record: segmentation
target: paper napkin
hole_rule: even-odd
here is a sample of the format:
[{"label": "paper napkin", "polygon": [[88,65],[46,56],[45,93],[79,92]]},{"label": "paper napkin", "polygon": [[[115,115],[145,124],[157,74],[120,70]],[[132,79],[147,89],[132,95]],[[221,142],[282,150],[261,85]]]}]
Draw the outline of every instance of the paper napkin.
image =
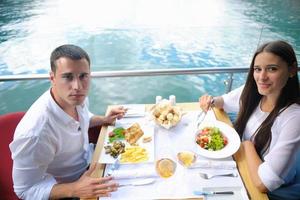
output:
[{"label": "paper napkin", "polygon": [[124,117],[144,117],[145,115],[145,105],[143,104],[126,104],[128,105],[123,105],[123,107],[127,109],[127,111]]},{"label": "paper napkin", "polygon": [[188,168],[195,168],[212,169],[226,169],[230,170],[231,169],[235,169],[236,167],[236,162],[232,160],[230,161],[226,161],[208,160],[197,160],[193,165]]},{"label": "paper napkin", "polygon": [[116,170],[110,173],[115,179],[127,179],[138,178],[142,178],[157,177],[158,176],[155,170],[156,169],[124,169],[122,170]]}]

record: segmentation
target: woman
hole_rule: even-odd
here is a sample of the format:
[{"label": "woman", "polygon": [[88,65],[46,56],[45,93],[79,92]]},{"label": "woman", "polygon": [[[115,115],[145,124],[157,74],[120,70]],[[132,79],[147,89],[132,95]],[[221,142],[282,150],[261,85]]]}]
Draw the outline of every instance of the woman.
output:
[{"label": "woman", "polygon": [[261,192],[268,192],[270,199],[300,199],[300,183],[299,178],[300,174],[296,174],[296,155],[300,147],[300,92],[297,71],[298,64],[294,50],[289,44],[283,41],[274,41],[261,45],[255,53],[251,62],[250,69],[245,85],[229,93],[222,96],[213,98],[208,95],[202,96],[199,100],[201,108],[206,111],[212,106],[223,108],[228,112],[238,112],[237,118],[234,126],[243,141],[242,145],[245,150],[246,156],[246,160],[251,176],[252,181]]}]

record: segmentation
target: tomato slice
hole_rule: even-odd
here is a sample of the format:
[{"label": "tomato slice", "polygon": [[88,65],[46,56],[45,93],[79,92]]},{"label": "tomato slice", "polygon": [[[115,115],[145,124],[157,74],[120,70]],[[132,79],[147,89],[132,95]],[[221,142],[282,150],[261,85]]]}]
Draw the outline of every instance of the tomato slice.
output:
[{"label": "tomato slice", "polygon": [[204,137],[203,136],[202,141],[207,144],[209,141],[208,137]]},{"label": "tomato slice", "polygon": [[113,132],[109,132],[109,137],[111,137],[115,136],[115,133]]},{"label": "tomato slice", "polygon": [[223,141],[224,145],[227,145],[228,144],[228,140],[224,135],[223,137]]}]

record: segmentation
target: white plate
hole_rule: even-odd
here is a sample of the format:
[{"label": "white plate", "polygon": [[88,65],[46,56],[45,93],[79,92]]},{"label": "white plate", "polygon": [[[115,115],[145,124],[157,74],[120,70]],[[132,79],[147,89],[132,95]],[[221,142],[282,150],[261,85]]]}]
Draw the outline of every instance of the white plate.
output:
[{"label": "white plate", "polygon": [[197,143],[197,153],[204,157],[216,159],[228,157],[232,155],[239,149],[240,145],[240,139],[238,134],[235,130],[235,129],[223,122],[219,121],[215,120],[217,121],[206,121],[202,122],[200,126],[198,132],[197,130],[196,135],[198,134],[200,130],[206,127],[215,127],[219,128],[222,133],[226,136],[228,140],[228,144],[222,149],[217,151],[210,151],[203,148],[201,148]]},{"label": "white plate", "polygon": [[[138,145],[147,150],[149,157],[150,158],[146,161],[144,162],[154,162],[154,128],[151,124],[147,123],[138,122],[140,126],[144,133],[144,134],[137,142]],[[105,154],[105,152],[104,145],[105,147],[108,143],[109,145],[109,138],[108,133],[112,131],[115,127],[116,128],[118,127],[109,126],[107,130],[107,133],[105,137],[103,148],[101,152],[101,157],[100,155],[99,163],[106,163],[110,164],[115,162],[115,158],[114,158],[108,154]],[[143,143],[143,138],[149,136],[153,137],[151,141],[147,143]],[[126,128],[127,128],[131,126],[131,125],[135,123],[133,122],[125,124],[121,127]],[[125,139],[121,141],[124,142],[126,147],[129,147],[130,145],[131,144],[127,143]],[[123,163],[126,164],[130,164],[128,163]]]}]

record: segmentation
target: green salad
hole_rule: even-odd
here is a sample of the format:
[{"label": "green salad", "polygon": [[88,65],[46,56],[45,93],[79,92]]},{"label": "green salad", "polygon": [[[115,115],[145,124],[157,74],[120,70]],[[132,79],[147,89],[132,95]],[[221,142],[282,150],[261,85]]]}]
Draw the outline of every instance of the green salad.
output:
[{"label": "green salad", "polygon": [[113,131],[109,133],[109,143],[111,143],[117,140],[123,140],[125,137],[125,129],[121,127],[119,127],[114,129],[113,130]]},{"label": "green salad", "polygon": [[196,142],[200,147],[210,151],[215,151],[223,149],[227,144],[228,142],[227,138],[223,135],[219,129],[220,128],[214,127],[206,127],[202,129],[201,129],[197,135],[196,138]]}]

